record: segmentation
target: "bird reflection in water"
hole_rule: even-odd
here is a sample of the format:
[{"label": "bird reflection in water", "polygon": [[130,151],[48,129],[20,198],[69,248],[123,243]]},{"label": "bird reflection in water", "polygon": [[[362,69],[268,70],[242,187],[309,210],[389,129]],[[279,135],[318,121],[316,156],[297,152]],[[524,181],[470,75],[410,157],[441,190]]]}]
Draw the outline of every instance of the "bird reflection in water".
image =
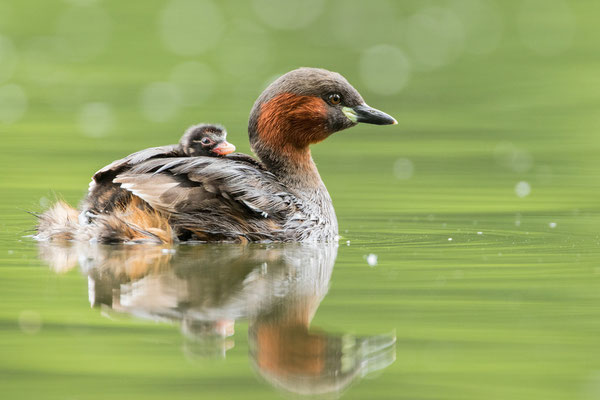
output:
[{"label": "bird reflection in water", "polygon": [[338,245],[330,244],[309,245],[304,244],[206,245],[183,245],[176,248],[140,245],[108,246],[78,243],[71,245],[40,244],[40,255],[56,272],[63,272],[79,266],[88,277],[90,303],[94,306],[147,319],[179,323],[185,339],[184,352],[190,358],[223,357],[233,345],[235,320],[247,320],[251,364],[266,381],[283,390],[299,394],[339,394],[354,381],[369,373],[383,369],[395,361],[395,335],[391,334],[359,337],[355,335],[324,332],[309,325],[328,290]]}]

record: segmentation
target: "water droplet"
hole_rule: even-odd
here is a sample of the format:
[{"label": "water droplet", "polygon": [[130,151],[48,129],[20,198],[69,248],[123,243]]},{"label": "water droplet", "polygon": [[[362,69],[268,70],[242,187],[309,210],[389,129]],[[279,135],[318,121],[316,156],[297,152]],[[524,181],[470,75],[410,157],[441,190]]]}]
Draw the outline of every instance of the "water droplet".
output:
[{"label": "water droplet", "polygon": [[115,117],[112,108],[109,104],[100,102],[86,103],[81,109],[79,115],[79,126],[81,130],[86,136],[93,137],[101,137],[105,136],[113,129],[115,122]]},{"label": "water droplet", "polygon": [[15,84],[8,84],[0,87],[0,123],[9,124],[16,122],[23,117],[28,107],[28,102],[27,95],[21,87]]},{"label": "water droplet", "polygon": [[516,184],[514,189],[517,196],[521,198],[525,197],[529,195],[531,191],[531,188],[529,183],[525,181],[521,181]]},{"label": "water droplet", "polygon": [[218,6],[210,0],[171,0],[161,13],[159,23],[160,36],[167,49],[175,54],[187,56],[196,55],[215,47],[221,37],[224,27],[224,20]]},{"label": "water droplet", "polygon": [[166,82],[156,82],[147,86],[142,90],[141,97],[141,110],[143,114],[149,121],[158,122],[165,122],[175,116],[181,106],[182,100],[182,95],[177,86]]},{"label": "water droplet", "polygon": [[372,267],[376,266],[378,263],[378,256],[375,254],[370,253],[366,258],[368,265]]},{"label": "water droplet", "polygon": [[476,233],[479,235],[483,235],[483,232],[479,231]]},{"label": "water droplet", "polygon": [[455,270],[453,273],[453,278],[456,279],[463,279],[464,277],[464,271],[460,270]]},{"label": "water droplet", "polygon": [[553,229],[556,228],[557,224],[556,222],[550,222],[549,225],[549,227]]},{"label": "water droplet", "polygon": [[42,319],[39,313],[35,311],[29,310],[24,310],[19,314],[18,321],[19,326],[22,332],[26,334],[33,335],[37,333],[41,330],[42,324]]},{"label": "water droplet", "polygon": [[41,197],[39,201],[39,205],[43,208],[48,208],[50,205],[50,200],[46,197]]},{"label": "water droplet", "polygon": [[449,239],[448,237],[448,241],[452,241],[454,239],[450,237]]},{"label": "water droplet", "polygon": [[284,30],[293,30],[302,28],[307,26],[315,20],[322,12],[324,8],[324,0],[309,0],[289,2],[282,2],[278,0],[253,0],[252,4],[256,14],[263,23],[272,28]]},{"label": "water droplet", "polygon": [[395,161],[393,169],[394,175],[397,179],[403,180],[407,180],[413,177],[414,171],[414,166],[412,162],[408,159],[404,158],[400,158]]}]

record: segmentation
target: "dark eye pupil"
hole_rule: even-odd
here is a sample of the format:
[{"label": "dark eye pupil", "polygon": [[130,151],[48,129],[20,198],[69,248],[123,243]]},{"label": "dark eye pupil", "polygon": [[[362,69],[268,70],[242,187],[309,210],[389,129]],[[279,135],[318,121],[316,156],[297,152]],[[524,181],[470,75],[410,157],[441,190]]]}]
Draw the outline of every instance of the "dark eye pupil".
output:
[{"label": "dark eye pupil", "polygon": [[341,98],[339,94],[331,94],[329,97],[330,103],[335,104],[339,104],[341,102]]},{"label": "dark eye pupil", "polygon": [[205,138],[204,137],[201,141],[202,144],[208,144],[210,143],[209,139]]}]

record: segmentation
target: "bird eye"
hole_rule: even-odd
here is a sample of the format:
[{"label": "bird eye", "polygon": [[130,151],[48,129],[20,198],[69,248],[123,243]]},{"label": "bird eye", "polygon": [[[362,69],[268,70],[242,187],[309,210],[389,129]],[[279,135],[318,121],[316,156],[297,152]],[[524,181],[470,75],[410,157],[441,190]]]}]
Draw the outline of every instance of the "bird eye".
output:
[{"label": "bird eye", "polygon": [[337,93],[333,93],[333,94],[328,95],[328,100],[331,105],[337,105],[341,103],[341,96],[338,94]]},{"label": "bird eye", "polygon": [[201,139],[201,144],[204,145],[209,145],[213,142],[210,139],[205,137]]}]

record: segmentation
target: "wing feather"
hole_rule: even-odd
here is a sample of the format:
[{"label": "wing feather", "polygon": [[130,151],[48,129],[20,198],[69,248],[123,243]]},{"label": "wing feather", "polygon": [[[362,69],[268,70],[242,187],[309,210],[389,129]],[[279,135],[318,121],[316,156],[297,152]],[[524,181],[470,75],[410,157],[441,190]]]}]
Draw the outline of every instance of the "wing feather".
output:
[{"label": "wing feather", "polygon": [[179,145],[168,145],[166,146],[155,147],[142,150],[129,155],[121,159],[117,160],[97,171],[93,177],[93,182],[101,182],[106,177],[112,180],[113,177],[124,169],[141,163],[150,159],[158,157],[175,157],[180,155],[179,149]]},{"label": "wing feather", "polygon": [[117,184],[113,183],[113,180],[117,175],[125,172],[132,167],[136,165],[157,157],[163,158],[178,157],[180,153],[179,145],[167,145],[169,146],[156,147],[143,150],[137,152],[129,155],[123,159],[117,160],[106,166],[95,173],[89,185],[88,194],[85,201],[86,208],[95,212],[107,212],[113,209],[116,204],[120,204],[127,200],[128,192],[124,190]]},{"label": "wing feather", "polygon": [[152,159],[134,166],[123,174],[119,174],[113,181],[144,200],[156,209],[173,213],[192,213],[217,211],[224,215],[238,215],[249,211],[252,217],[284,219],[293,214],[296,208],[289,190],[277,180],[273,174],[257,168],[251,164],[225,158],[187,157],[186,158]]}]

